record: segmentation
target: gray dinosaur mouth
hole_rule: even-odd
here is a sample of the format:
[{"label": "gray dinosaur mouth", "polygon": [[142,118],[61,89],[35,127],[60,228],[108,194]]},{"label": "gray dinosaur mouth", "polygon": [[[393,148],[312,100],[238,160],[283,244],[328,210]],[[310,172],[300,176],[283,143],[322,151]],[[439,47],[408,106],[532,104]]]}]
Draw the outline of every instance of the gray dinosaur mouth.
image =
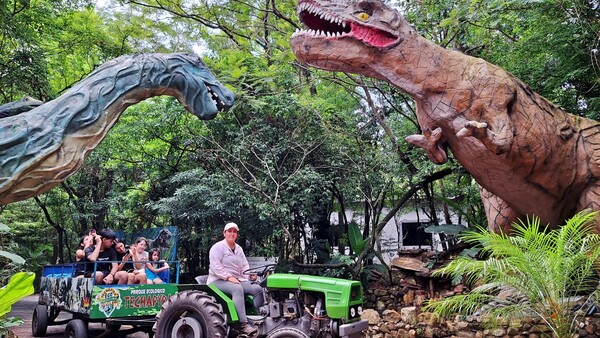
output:
[{"label": "gray dinosaur mouth", "polygon": [[223,94],[219,95],[216,91],[211,85],[207,85],[207,90],[209,94],[211,100],[216,107],[218,111],[219,112],[223,112],[229,109],[232,105],[232,103],[230,99],[227,95]]},{"label": "gray dinosaur mouth", "polygon": [[401,42],[400,38],[389,32],[372,27],[360,24],[350,20],[345,20],[328,13],[320,7],[310,3],[301,3],[298,8],[298,15],[306,30],[299,30],[293,35],[309,35],[312,37],[318,37],[328,39],[334,39],[346,37],[351,37],[361,41],[368,45],[379,48],[389,48],[394,46]]}]

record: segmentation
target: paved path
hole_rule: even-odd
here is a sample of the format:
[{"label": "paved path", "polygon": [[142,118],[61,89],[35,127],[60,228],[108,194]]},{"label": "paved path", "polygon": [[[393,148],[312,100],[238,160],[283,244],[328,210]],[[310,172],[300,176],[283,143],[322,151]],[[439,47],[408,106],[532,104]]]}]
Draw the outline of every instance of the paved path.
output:
[{"label": "paved path", "polygon": [[[39,295],[35,294],[24,298],[12,306],[11,312],[7,317],[19,317],[25,321],[22,325],[12,329],[13,332],[20,338],[29,338],[33,337],[32,334],[31,324],[33,311],[37,304]],[[89,337],[108,337],[108,335],[103,335],[105,331],[104,325],[100,323],[89,323]],[[48,326],[46,337],[63,337],[66,324],[56,326]],[[148,334],[141,332],[138,332],[127,335],[126,337],[131,338],[147,338]],[[71,318],[71,314],[63,312],[58,316],[58,320]],[[123,326],[123,329],[131,328],[128,326]],[[114,337],[117,335],[111,334],[110,337]]]}]

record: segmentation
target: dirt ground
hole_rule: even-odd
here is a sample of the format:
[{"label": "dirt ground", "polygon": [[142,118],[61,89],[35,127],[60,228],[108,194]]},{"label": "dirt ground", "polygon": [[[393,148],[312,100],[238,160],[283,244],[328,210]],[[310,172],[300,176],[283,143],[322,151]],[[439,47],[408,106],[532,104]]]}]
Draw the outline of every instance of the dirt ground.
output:
[{"label": "dirt ground", "polygon": [[[13,333],[20,338],[28,338],[33,337],[32,334],[31,324],[33,311],[37,304],[40,295],[35,294],[24,298],[12,306],[11,312],[9,313],[8,317],[19,317],[25,321],[22,325],[12,329]],[[105,328],[103,324],[99,323],[90,323],[89,328],[89,337],[108,337],[109,335],[105,334]],[[63,337],[66,324],[57,326],[49,326],[47,332],[46,337]],[[137,332],[126,335],[120,335],[121,337],[138,338],[148,338],[147,334],[143,332]],[[59,320],[72,318],[69,313],[61,313],[58,318]],[[132,327],[128,326],[123,326],[122,331]],[[109,337],[115,337],[115,333],[111,333]]]}]

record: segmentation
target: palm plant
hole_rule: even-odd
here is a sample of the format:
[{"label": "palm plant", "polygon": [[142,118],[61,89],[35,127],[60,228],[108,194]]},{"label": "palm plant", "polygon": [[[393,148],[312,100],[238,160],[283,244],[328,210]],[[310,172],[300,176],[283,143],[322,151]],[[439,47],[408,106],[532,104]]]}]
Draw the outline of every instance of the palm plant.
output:
[{"label": "palm plant", "polygon": [[486,259],[481,261],[467,256],[457,258],[435,273],[453,277],[464,276],[469,284],[478,285],[468,294],[454,296],[439,300],[431,300],[424,309],[445,316],[452,314],[468,315],[479,312],[487,322],[494,325],[496,319],[508,320],[527,317],[541,319],[552,332],[554,337],[572,337],[578,318],[585,313],[572,311],[572,296],[586,294],[591,295],[589,299],[596,299],[598,295],[598,284],[596,264],[600,255],[600,235],[595,233],[594,222],[597,212],[581,212],[570,219],[562,226],[556,229],[541,228],[539,218],[527,219],[526,223],[520,222],[514,224],[512,234],[492,233],[484,229],[477,231],[470,231],[461,236],[464,241],[481,246]]}]

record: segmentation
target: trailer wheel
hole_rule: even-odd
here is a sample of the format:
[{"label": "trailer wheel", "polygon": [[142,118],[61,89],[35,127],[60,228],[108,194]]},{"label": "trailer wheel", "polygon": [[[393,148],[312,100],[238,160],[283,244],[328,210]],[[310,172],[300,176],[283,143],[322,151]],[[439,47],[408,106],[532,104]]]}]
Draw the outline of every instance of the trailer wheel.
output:
[{"label": "trailer wheel", "polygon": [[42,337],[46,335],[47,330],[49,321],[48,310],[47,305],[38,304],[34,310],[32,320],[32,335],[35,337]]},{"label": "trailer wheel", "polygon": [[310,338],[308,335],[301,331],[297,329],[293,328],[281,328],[271,332],[267,337],[268,338]]},{"label": "trailer wheel", "polygon": [[108,321],[106,324],[106,330],[109,332],[115,333],[119,331],[121,327],[121,324],[109,323]]},{"label": "trailer wheel", "polygon": [[79,319],[73,319],[68,322],[68,323],[65,329],[65,338],[87,338],[88,336],[88,332],[86,323],[83,320]]},{"label": "trailer wheel", "polygon": [[221,305],[217,302],[215,298],[204,292],[198,291],[190,290],[178,293],[170,297],[156,316],[157,320],[155,333],[157,337],[166,338],[223,338],[227,337],[226,319]]}]

